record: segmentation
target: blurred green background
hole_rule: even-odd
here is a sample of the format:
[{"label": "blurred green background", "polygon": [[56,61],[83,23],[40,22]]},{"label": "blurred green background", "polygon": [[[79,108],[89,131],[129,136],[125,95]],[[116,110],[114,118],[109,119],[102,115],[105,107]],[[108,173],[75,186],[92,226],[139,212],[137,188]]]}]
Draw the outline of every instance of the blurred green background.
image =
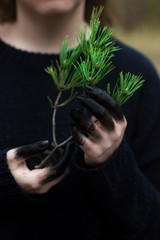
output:
[{"label": "blurred green background", "polygon": [[113,12],[112,16],[114,16],[113,21],[113,26],[115,30],[114,34],[118,39],[140,51],[149,58],[155,66],[160,76],[160,1],[156,0],[112,0],[115,6],[115,15]]}]

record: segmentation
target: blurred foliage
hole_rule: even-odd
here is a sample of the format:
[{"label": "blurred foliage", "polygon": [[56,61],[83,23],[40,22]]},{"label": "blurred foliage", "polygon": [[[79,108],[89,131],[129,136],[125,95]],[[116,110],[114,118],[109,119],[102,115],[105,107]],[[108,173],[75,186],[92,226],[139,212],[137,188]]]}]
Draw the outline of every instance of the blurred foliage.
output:
[{"label": "blurred foliage", "polygon": [[115,36],[116,37],[125,43],[135,48],[147,56],[153,63],[157,69],[160,75],[160,29],[160,1],[156,0],[112,0],[115,5],[117,9],[117,16],[114,20]]},{"label": "blurred foliage", "polygon": [[[112,0],[116,7],[120,18],[120,23],[129,31],[134,30],[132,29],[138,28],[142,26],[147,26],[153,28],[155,28],[160,27],[160,1],[154,0]],[[118,24],[118,22],[115,23]]]}]

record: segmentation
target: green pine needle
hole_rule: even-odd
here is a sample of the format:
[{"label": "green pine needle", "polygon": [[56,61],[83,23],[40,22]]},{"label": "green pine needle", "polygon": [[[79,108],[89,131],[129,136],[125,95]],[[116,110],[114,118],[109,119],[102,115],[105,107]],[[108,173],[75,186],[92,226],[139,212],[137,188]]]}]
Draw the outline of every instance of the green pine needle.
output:
[{"label": "green pine needle", "polygon": [[[100,81],[111,71],[115,68],[112,62],[112,58],[115,56],[114,53],[119,50],[119,47],[115,46],[115,41],[112,37],[113,31],[114,30],[107,27],[100,28],[100,17],[103,10],[102,6],[98,7],[94,7],[91,17],[90,23],[91,33],[88,40],[87,37],[87,28],[77,27],[77,38],[78,44],[76,48],[71,50],[70,47],[70,42],[68,37],[65,38],[63,42],[60,50],[60,54],[59,61],[56,61],[55,67],[51,62],[51,66],[47,67],[46,71],[52,78],[54,83],[59,91],[71,90],[71,96],[65,102],[55,106],[58,107],[63,106],[70,102],[75,96],[73,93],[73,88],[87,85],[96,85]],[[113,90],[112,95],[120,105],[123,105],[133,94],[136,91],[141,87],[144,81],[142,77],[133,75],[130,73],[125,74],[124,76],[122,72],[120,74],[120,78],[117,82]],[[110,84],[107,84],[107,91],[111,96]],[[53,108],[55,107],[51,99],[48,97],[50,104]]]},{"label": "green pine needle", "polygon": [[[129,72],[125,74],[124,75],[122,71],[120,74],[120,77],[116,83],[116,85],[114,87],[112,94],[112,96],[121,106],[128,100],[133,96],[134,92],[138,90],[143,84],[145,80],[144,79],[143,81],[141,76],[134,75]],[[110,88],[108,85],[107,92],[107,93],[111,95]]]}]

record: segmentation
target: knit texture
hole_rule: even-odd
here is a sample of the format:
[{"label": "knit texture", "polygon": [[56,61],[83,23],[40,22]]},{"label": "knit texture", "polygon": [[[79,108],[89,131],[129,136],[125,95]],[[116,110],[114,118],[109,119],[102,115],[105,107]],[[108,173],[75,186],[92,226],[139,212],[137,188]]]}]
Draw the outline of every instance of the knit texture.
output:
[{"label": "knit texture", "polygon": [[[105,90],[109,81],[112,88],[121,71],[141,75],[147,81],[123,107],[123,111],[126,117],[128,124],[125,138],[111,158],[104,164],[98,167],[90,168],[84,162],[83,153],[78,146],[73,151],[70,166],[70,174],[47,193],[40,196],[29,196],[18,186],[8,168],[6,157],[6,153],[9,149],[41,140],[52,140],[52,109],[48,103],[47,96],[55,99],[58,93],[51,78],[44,70],[51,62],[55,63],[59,56],[54,54],[31,53],[14,48],[0,40],[0,148],[0,239],[4,240],[13,239],[20,240],[60,239],[93,240],[110,238],[114,236],[124,239],[141,239],[147,235],[158,235],[160,228],[160,145],[160,100],[159,96],[160,86],[159,78],[154,68],[148,59],[136,51],[117,41],[117,44],[122,50],[115,53],[113,64],[117,67],[97,85]],[[60,108],[57,113],[57,136],[58,142],[65,140],[70,134],[71,120],[69,116],[69,110],[79,105],[73,101],[61,110]],[[68,97],[70,93],[65,93],[62,97],[62,102]]]}]

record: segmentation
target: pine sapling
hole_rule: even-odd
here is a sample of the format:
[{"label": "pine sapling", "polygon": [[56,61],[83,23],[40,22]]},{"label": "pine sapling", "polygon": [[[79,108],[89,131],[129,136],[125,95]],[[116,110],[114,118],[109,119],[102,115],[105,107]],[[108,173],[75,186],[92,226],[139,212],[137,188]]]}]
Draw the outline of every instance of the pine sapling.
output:
[{"label": "pine sapling", "polygon": [[[105,77],[108,73],[112,71],[115,67],[112,62],[112,58],[115,56],[115,52],[121,50],[116,45],[116,41],[112,38],[113,30],[106,26],[102,28],[100,26],[100,16],[103,10],[102,6],[98,8],[94,6],[90,21],[90,26],[91,32],[89,38],[87,38],[87,32],[86,28],[77,27],[77,46],[73,49],[70,48],[70,42],[68,37],[65,38],[63,42],[60,50],[60,54],[59,61],[57,59],[55,67],[52,62],[51,66],[47,67],[46,71],[52,78],[54,83],[58,90],[58,94],[56,100],[53,102],[49,96],[48,99],[53,110],[53,143],[55,147],[51,152],[40,164],[37,168],[41,168],[47,165],[49,159],[53,157],[55,152],[57,148],[62,146],[71,140],[73,138],[71,136],[65,140],[61,143],[57,143],[56,136],[56,112],[59,107],[63,107],[74,99],[77,93],[73,90],[78,87],[83,87],[86,85],[94,86]],[[106,92],[114,98],[121,107],[142,85],[143,85],[144,81],[141,76],[136,76],[130,73],[123,74],[121,71],[120,76],[115,85],[112,92],[111,90],[109,82],[106,88]],[[70,97],[64,102],[60,103],[60,99],[64,91],[70,91]]]}]

